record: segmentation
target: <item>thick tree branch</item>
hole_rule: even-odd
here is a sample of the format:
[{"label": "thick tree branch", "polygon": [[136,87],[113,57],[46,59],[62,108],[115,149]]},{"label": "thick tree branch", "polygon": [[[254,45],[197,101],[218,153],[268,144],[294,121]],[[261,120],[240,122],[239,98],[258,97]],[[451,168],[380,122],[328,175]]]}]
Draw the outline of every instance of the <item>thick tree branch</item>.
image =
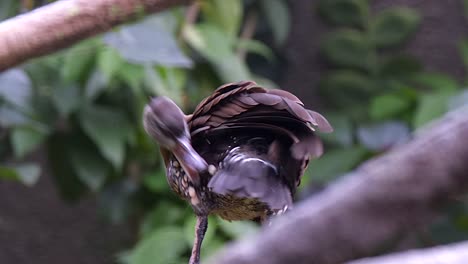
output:
[{"label": "thick tree branch", "polygon": [[218,254],[212,263],[234,264],[254,263],[259,264],[294,263],[338,263],[375,254],[389,243],[403,234],[431,221],[439,208],[453,197],[468,190],[468,108],[450,114],[426,129],[411,142],[388,153],[365,163],[353,172],[333,184],[321,193],[299,204],[293,211],[274,222],[272,226],[253,237],[229,246]]},{"label": "thick tree branch", "polygon": [[68,47],[81,40],[109,30],[114,26],[134,19],[150,13],[158,12],[173,6],[185,4],[192,2],[191,0],[69,0],[61,0],[20,16],[15,17],[0,24],[0,72],[6,69],[17,65],[29,59],[52,53],[60,49]]},{"label": "thick tree branch", "polygon": [[347,264],[418,264],[422,263],[427,264],[464,264],[468,263],[468,242],[461,243],[435,247],[427,249],[413,250],[401,253],[397,253],[380,257],[362,259],[350,262]]}]

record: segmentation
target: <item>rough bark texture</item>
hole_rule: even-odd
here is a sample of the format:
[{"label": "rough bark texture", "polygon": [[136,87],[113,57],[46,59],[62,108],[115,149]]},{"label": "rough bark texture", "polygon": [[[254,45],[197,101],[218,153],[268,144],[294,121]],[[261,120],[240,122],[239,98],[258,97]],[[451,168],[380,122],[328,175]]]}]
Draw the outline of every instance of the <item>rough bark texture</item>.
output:
[{"label": "rough bark texture", "polygon": [[269,229],[250,239],[236,243],[220,253],[213,263],[236,264],[255,263],[259,264],[292,263],[338,263],[374,254],[387,243],[418,226],[429,223],[439,208],[453,197],[468,190],[468,119],[468,107],[447,116],[428,128],[410,143],[393,150],[382,156],[366,162],[357,169],[333,184],[321,193],[300,204],[286,217],[280,218]]},{"label": "rough bark texture", "polygon": [[0,24],[0,72],[30,59],[55,52],[61,49],[72,45],[81,40],[109,30],[114,26],[148,14],[166,9],[170,7],[189,3],[192,0],[102,0],[98,1],[80,0],[68,0],[66,1],[58,1],[20,16],[15,17]]},{"label": "rough bark texture", "polygon": [[368,258],[350,262],[347,264],[418,264],[422,263],[427,264],[464,264],[468,263],[468,242],[463,242],[463,243],[440,246],[428,249],[420,250],[412,250],[407,252],[389,255],[382,257]]}]

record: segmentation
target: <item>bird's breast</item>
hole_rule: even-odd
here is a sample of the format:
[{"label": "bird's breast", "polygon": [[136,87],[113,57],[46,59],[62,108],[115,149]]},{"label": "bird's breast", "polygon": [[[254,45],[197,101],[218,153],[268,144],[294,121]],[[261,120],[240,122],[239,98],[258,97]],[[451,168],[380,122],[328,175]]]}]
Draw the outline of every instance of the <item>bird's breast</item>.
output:
[{"label": "bird's breast", "polygon": [[167,168],[167,174],[166,172],[168,182],[171,188],[177,195],[183,199],[188,201],[193,206],[199,206],[200,202],[199,193],[198,193],[180,164],[178,160],[174,157],[172,157]]}]

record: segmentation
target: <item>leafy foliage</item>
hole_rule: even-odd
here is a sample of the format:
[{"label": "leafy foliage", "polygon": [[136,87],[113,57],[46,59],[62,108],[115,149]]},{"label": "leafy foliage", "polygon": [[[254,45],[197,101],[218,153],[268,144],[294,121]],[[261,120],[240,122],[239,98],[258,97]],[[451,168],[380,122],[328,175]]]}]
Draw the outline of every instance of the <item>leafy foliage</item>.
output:
[{"label": "leafy foliage", "polygon": [[[395,49],[409,39],[417,29],[421,19],[417,12],[406,7],[391,7],[371,16],[368,0],[321,0],[318,6],[318,11],[324,20],[338,27],[327,35],[322,42],[322,55],[332,66],[330,70],[322,79],[320,83],[321,92],[333,112],[331,120],[337,129],[335,135],[323,137],[328,143],[339,148],[355,148],[355,143],[372,153],[383,151],[398,143],[407,140],[409,131],[424,125],[448,111],[462,85],[453,78],[440,73],[426,73],[421,64],[413,57],[396,51]],[[317,161],[311,174],[323,178],[318,171],[327,171],[327,160],[335,155],[335,151],[327,151],[323,159],[324,165]],[[459,49],[466,60],[466,44],[462,42]],[[328,178],[332,179],[343,171],[337,168],[336,173],[331,173]],[[332,163],[341,163],[343,159],[351,159],[338,156]],[[352,164],[356,164],[369,156],[365,155]],[[458,102],[454,105],[462,105],[465,103]],[[335,115],[340,118],[334,120]],[[346,170],[352,168],[347,166]]]},{"label": "leafy foliage", "polygon": [[[320,91],[325,102],[331,108],[325,114],[335,128],[335,134],[321,136],[328,146],[323,157],[311,162],[310,169],[307,173],[311,178],[319,181],[316,185],[320,186],[344,174],[365,160],[411,139],[411,132],[422,127],[450,110],[467,105],[467,92],[459,81],[445,74],[434,72],[426,72],[416,58],[401,52],[399,48],[415,34],[421,21],[421,17],[415,10],[405,7],[390,7],[380,12],[370,13],[369,0],[320,0],[318,10],[323,20],[337,27],[324,38],[322,45],[322,55],[330,65],[328,72],[320,81]],[[454,206],[458,209],[453,214],[453,208],[448,211],[448,216],[434,226],[427,235],[434,241],[457,241],[468,236],[465,226],[460,225],[468,214],[465,206]],[[459,46],[462,59],[468,61],[468,47],[465,40]]]},{"label": "leafy foliage", "polygon": [[[167,184],[161,158],[156,145],[145,135],[141,122],[142,109],[150,96],[164,95],[170,97],[188,112],[203,98],[221,83],[250,78],[268,86],[276,86],[269,78],[255,75],[255,64],[239,55],[243,51],[258,55],[270,63],[277,63],[272,47],[281,48],[288,36],[291,19],[286,0],[229,1],[223,0],[201,0],[196,20],[186,20],[185,9],[179,8],[149,17],[79,44],[69,49],[0,74],[0,180],[14,180],[30,186],[39,180],[41,166],[26,160],[36,151],[46,154],[57,187],[64,199],[74,201],[92,193],[98,197],[102,212],[110,222],[126,221],[129,217],[138,218],[140,239],[135,246],[119,256],[120,263],[186,263],[193,237],[194,217],[190,208],[171,193]],[[320,82],[321,95],[328,108],[324,113],[335,129],[335,133],[322,136],[327,146],[326,154],[322,158],[312,161],[301,186],[308,187],[317,183],[326,184],[349,171],[364,160],[409,140],[411,132],[452,109],[468,105],[468,93],[458,81],[444,74],[424,72],[424,67],[412,56],[401,53],[399,49],[417,30],[422,17],[410,8],[394,7],[372,15],[367,0],[320,0],[317,11],[325,21],[337,27],[322,39],[322,55],[330,67]],[[228,240],[256,231],[256,226],[249,222],[229,223],[212,217],[201,255],[210,255]],[[433,230],[435,237],[452,238],[451,234],[467,229],[467,215],[465,205],[454,208]],[[34,7],[35,1],[0,1],[0,20]],[[240,38],[248,23],[246,13],[258,18],[260,30],[274,43],[264,43],[256,39]],[[458,47],[468,68],[468,43],[465,39]]]},{"label": "leafy foliage", "polygon": [[[243,1],[208,0],[201,2],[195,22],[186,20],[184,8],[176,8],[121,27],[112,32],[82,42],[68,49],[0,74],[0,124],[7,132],[0,145],[7,146],[1,149],[0,155],[7,160],[0,165],[0,179],[18,181],[30,186],[39,179],[40,168],[38,164],[24,162],[36,151],[46,154],[49,166],[58,189],[64,199],[75,201],[92,192],[98,197],[102,213],[111,222],[118,222],[137,217],[140,224],[140,242],[119,257],[120,262],[137,264],[150,263],[185,263],[190,252],[193,239],[195,218],[187,204],[174,196],[169,189],[158,148],[143,130],[141,119],[142,111],[150,96],[164,95],[170,97],[188,112],[202,99],[221,83],[256,78],[264,82],[273,83],[266,78],[255,76],[245,58],[237,53],[239,49],[262,56],[274,62],[273,50],[258,40],[241,38],[245,6]],[[228,240],[257,229],[253,223],[228,223],[213,217],[204,242],[203,255],[210,255]],[[276,0],[272,5],[280,15],[280,21],[264,6],[271,4],[259,1],[258,5],[249,6],[249,10],[270,24],[269,34],[280,44],[284,42],[289,29],[289,13],[284,0]],[[17,13],[16,5],[6,6],[2,1],[0,18]],[[7,9],[12,12],[2,14]]]}]

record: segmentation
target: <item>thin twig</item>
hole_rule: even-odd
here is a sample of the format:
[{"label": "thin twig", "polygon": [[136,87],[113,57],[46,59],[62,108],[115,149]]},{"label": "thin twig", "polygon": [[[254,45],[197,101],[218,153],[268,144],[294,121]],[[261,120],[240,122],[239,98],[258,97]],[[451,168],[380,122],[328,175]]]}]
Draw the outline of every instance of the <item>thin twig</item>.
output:
[{"label": "thin twig", "polygon": [[[248,40],[252,39],[255,33],[257,25],[258,17],[258,13],[252,10],[247,14],[245,24],[240,35],[240,38],[244,40]],[[243,47],[239,47],[237,51],[237,55],[241,60],[245,60],[246,54],[246,49]]]}]

